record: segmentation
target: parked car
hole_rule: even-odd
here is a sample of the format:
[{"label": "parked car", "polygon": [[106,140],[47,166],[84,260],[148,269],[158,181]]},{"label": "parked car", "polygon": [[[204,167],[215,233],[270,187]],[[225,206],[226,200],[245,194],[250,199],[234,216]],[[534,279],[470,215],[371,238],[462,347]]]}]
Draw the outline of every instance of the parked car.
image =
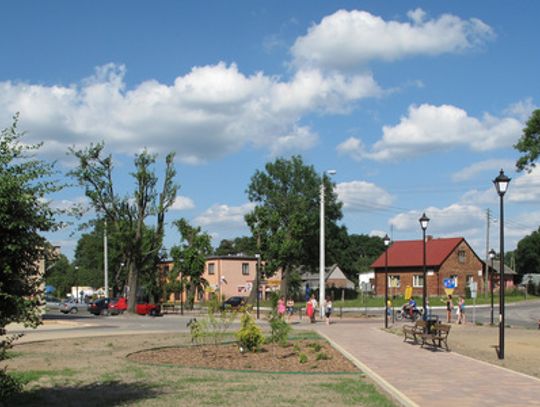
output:
[{"label": "parked car", "polygon": [[45,305],[47,310],[59,310],[61,305],[61,300],[51,295],[47,294],[45,296]]},{"label": "parked car", "polygon": [[[156,304],[144,303],[136,303],[136,313],[140,315],[145,315],[156,316],[161,315],[161,308],[160,304]],[[128,303],[126,298],[122,297],[118,299],[110,301],[108,308],[111,315],[116,315],[121,314],[126,311],[128,307]]]},{"label": "parked car", "polygon": [[234,296],[229,298],[222,303],[221,308],[223,310],[237,310],[242,307],[246,305],[247,301],[247,297],[238,296]]},{"label": "parked car", "polygon": [[78,313],[79,308],[83,304],[80,304],[77,300],[73,299],[65,299],[60,305],[60,311],[65,314],[69,313],[74,314]]},{"label": "parked car", "polygon": [[102,298],[97,300],[96,300],[88,304],[88,309],[87,307],[88,312],[89,312],[95,315],[109,315],[109,309],[108,307],[110,302],[110,298]]},{"label": "parked car", "polygon": [[108,307],[111,315],[116,315],[124,313],[127,309],[127,302],[126,298],[122,297],[119,297],[121,298],[111,300]]}]

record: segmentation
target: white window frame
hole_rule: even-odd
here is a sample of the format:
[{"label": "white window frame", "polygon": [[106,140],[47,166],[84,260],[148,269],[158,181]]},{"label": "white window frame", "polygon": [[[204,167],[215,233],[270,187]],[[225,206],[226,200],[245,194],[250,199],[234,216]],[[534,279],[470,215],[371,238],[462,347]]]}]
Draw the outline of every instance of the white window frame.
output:
[{"label": "white window frame", "polygon": [[208,266],[208,274],[211,275],[215,275],[215,263],[209,263]]},{"label": "white window frame", "polygon": [[459,263],[464,264],[466,261],[466,251],[464,249],[460,249],[459,251],[458,249],[458,259]]},{"label": "white window frame", "polygon": [[421,288],[424,286],[423,279],[423,275],[419,274],[414,274],[413,277],[412,282],[413,280],[413,287],[416,288]]},{"label": "white window frame", "polygon": [[388,275],[388,278],[387,283],[389,288],[393,288],[391,284],[391,280],[394,279],[398,280],[397,281],[397,284],[395,288],[400,288],[401,278],[400,280],[400,275]]}]

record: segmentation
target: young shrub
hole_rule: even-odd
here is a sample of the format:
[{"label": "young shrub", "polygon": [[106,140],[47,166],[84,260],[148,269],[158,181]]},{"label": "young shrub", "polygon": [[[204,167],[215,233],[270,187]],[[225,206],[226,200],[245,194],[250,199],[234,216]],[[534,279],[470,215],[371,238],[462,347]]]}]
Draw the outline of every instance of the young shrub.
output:
[{"label": "young shrub", "polygon": [[300,353],[299,356],[299,363],[304,364],[308,362],[308,356],[304,353]]},{"label": "young shrub", "polygon": [[264,341],[264,336],[260,327],[256,325],[255,321],[251,315],[247,312],[242,315],[240,323],[240,330],[236,333],[236,337],[239,343],[239,345],[243,350],[253,352],[257,352],[260,348]]},{"label": "young shrub", "polygon": [[329,355],[324,352],[319,352],[318,354],[317,352],[316,359],[318,361],[323,360],[327,360],[331,359]]},{"label": "young shrub", "polygon": [[312,348],[314,352],[321,352],[319,351],[323,348],[322,347],[319,343],[313,342],[309,344],[308,347]]},{"label": "young shrub", "polygon": [[269,321],[271,329],[271,333],[270,342],[278,344],[284,346],[288,343],[288,336],[292,328],[289,324],[274,311],[270,314]]}]

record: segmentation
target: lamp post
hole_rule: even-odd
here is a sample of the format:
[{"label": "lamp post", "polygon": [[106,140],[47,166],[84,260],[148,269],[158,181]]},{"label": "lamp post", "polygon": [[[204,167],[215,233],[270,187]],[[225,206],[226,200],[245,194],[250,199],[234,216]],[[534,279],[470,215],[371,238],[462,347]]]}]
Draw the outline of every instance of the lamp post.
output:
[{"label": "lamp post", "polygon": [[107,221],[105,218],[104,227],[104,234],[103,238],[104,246],[104,282],[105,298],[109,297],[108,273],[108,246],[107,225]]},{"label": "lamp post", "polygon": [[500,257],[499,261],[500,273],[500,299],[499,330],[499,346],[498,359],[504,359],[505,310],[505,297],[504,299],[505,291],[504,268],[504,216],[503,197],[507,190],[511,179],[505,175],[503,169],[501,169],[499,174],[493,181],[497,192],[500,198]]},{"label": "lamp post", "polygon": [[423,234],[423,292],[423,318],[426,319],[427,317],[426,296],[427,298],[427,280],[426,257],[426,231],[428,224],[430,220],[424,212],[422,216],[419,220]]},{"label": "lamp post", "polygon": [[76,293],[76,301],[78,304],[79,300],[79,293],[78,278],[78,274],[79,266],[76,265],[74,268],[75,270],[75,275]]},{"label": "lamp post", "polygon": [[324,319],[324,311],[325,289],[325,194],[324,177],[325,173],[328,175],[335,175],[337,171],[333,170],[329,170],[322,174],[321,178],[320,195],[320,260],[319,293],[319,299],[320,317]]},{"label": "lamp post", "polygon": [[390,243],[390,239],[387,234],[386,234],[383,240],[385,247],[385,328],[388,328],[388,309],[389,311],[388,304],[388,247]]},{"label": "lamp post", "polygon": [[493,287],[493,276],[494,272],[493,267],[493,262],[495,255],[495,250],[491,249],[488,254],[491,261],[490,285],[491,300],[490,317],[490,325],[494,325],[494,306]]},{"label": "lamp post", "polygon": [[256,286],[255,284],[256,297],[257,321],[260,317],[260,305],[259,290],[260,282],[259,278],[260,268],[260,259],[261,255],[258,253],[254,255],[257,259],[256,270]]}]

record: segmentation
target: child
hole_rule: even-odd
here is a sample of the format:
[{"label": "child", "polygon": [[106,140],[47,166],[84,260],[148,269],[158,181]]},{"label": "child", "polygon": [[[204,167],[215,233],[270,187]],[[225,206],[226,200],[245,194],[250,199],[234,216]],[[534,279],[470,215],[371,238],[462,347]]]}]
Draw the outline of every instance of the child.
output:
[{"label": "child", "polygon": [[327,295],[325,302],[325,310],[326,324],[328,325],[331,323],[330,320],[331,315],[333,306],[332,305],[332,301],[330,297],[328,296]]}]

